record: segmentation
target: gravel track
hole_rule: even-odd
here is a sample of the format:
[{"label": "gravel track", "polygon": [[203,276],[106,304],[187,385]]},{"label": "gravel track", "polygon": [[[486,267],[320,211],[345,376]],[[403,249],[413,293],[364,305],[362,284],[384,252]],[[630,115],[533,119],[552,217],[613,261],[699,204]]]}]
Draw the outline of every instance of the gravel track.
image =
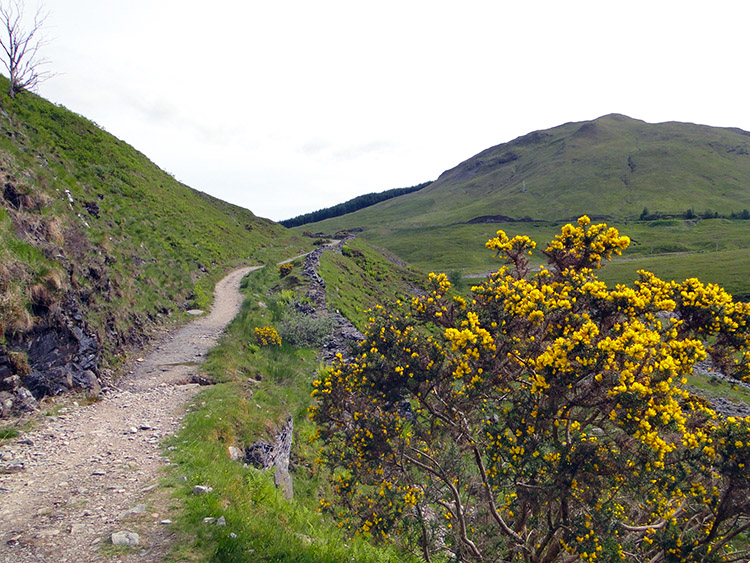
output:
[{"label": "gravel track", "polygon": [[[198,318],[157,342],[151,351],[135,362],[129,375],[125,377],[97,403],[85,407],[72,403],[53,416],[41,419],[33,431],[24,434],[0,447],[0,563],[137,561],[141,563],[160,561],[169,547],[171,534],[168,519],[169,499],[156,485],[160,469],[169,461],[162,456],[160,440],[177,431],[187,402],[197,392],[198,384],[188,383],[207,353],[239,310],[242,300],[239,290],[240,279],[257,267],[235,270],[216,285],[214,304],[209,314]],[[129,550],[113,550],[110,540],[111,533],[124,530],[139,533],[139,546]]]}]

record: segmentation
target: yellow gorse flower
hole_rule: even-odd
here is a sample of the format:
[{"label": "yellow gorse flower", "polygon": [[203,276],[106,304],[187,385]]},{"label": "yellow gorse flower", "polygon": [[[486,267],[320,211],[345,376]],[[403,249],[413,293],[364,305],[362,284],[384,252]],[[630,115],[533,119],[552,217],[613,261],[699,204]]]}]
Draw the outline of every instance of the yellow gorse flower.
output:
[{"label": "yellow gorse flower", "polygon": [[[429,274],[425,294],[390,308],[374,308],[364,339],[351,360],[340,356],[313,383],[314,406],[310,409],[322,444],[321,458],[339,478],[334,488],[342,504],[329,506],[348,531],[381,537],[403,534],[436,551],[457,540],[469,558],[491,553],[507,560],[559,560],[559,554],[585,561],[645,560],[701,561],[738,558],[732,543],[724,541],[734,524],[750,519],[750,503],[732,505],[734,513],[724,509],[730,491],[750,490],[750,419],[721,418],[706,401],[692,395],[683,387],[696,362],[712,357],[731,377],[746,378],[750,373],[750,305],[739,303],[719,287],[692,279],[670,283],[642,270],[633,285],[610,288],[593,273],[605,261],[627,249],[629,238],[584,216],[564,228],[544,249],[549,266],[531,273],[527,255],[537,247],[527,236],[508,237],[502,230],[486,244],[504,264],[466,296],[455,295],[445,274]],[[424,514],[444,514],[443,531],[423,535],[433,522]]]}]

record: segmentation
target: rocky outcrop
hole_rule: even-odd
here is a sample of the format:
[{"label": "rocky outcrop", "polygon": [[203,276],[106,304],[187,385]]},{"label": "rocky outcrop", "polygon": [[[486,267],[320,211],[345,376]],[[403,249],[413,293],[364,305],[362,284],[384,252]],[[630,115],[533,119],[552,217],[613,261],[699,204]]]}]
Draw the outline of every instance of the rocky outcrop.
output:
[{"label": "rocky outcrop", "polygon": [[285,499],[293,499],[293,486],[289,468],[293,436],[293,420],[290,416],[277,434],[273,443],[263,442],[256,442],[247,448],[245,452],[245,462],[266,471],[266,470],[274,469],[274,480],[276,487],[280,489]]},{"label": "rocky outcrop", "polygon": [[[715,411],[725,416],[745,417],[750,416],[750,406],[743,401],[737,402],[721,397],[708,397],[707,399]],[[711,361],[707,360],[702,362],[698,362],[694,367],[694,374],[708,378],[708,382],[725,382],[735,386],[750,389],[750,384],[736,380],[725,375],[716,370]],[[693,388],[688,389],[697,395],[701,395],[701,390]]]},{"label": "rocky outcrop", "polygon": [[15,416],[37,408],[37,400],[47,396],[55,396],[73,390],[83,390],[98,394],[101,390],[100,375],[100,342],[96,335],[89,331],[75,303],[69,299],[66,310],[49,315],[46,322],[35,327],[16,341],[0,346],[0,417]]},{"label": "rocky outcrop", "polygon": [[303,268],[303,275],[308,278],[310,282],[306,295],[313,304],[312,314],[329,316],[334,321],[335,325],[321,351],[324,361],[331,361],[338,353],[345,357],[349,356],[352,344],[364,339],[364,335],[345,317],[337,311],[330,311],[327,306],[326,299],[326,284],[318,272],[320,264],[320,257],[325,250],[341,252],[342,246],[349,240],[354,239],[352,235],[338,242],[335,246],[326,248],[318,248],[307,256]]}]

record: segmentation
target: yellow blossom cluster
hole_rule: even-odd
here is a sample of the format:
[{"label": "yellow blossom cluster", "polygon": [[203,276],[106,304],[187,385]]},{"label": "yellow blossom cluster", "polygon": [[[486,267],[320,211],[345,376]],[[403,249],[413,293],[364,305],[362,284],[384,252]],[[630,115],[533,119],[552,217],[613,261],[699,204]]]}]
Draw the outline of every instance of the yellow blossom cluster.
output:
[{"label": "yellow blossom cluster", "polygon": [[281,339],[277,331],[272,326],[265,326],[263,327],[256,327],[254,330],[256,342],[262,346],[281,346]]},{"label": "yellow blossom cluster", "polygon": [[741,548],[733,539],[750,527],[750,419],[720,417],[705,400],[690,394],[684,385],[695,363],[709,357],[731,377],[747,378],[750,341],[750,309],[717,287],[691,279],[681,283],[664,281],[645,271],[633,285],[610,288],[593,274],[603,261],[627,248],[628,238],[583,216],[576,225],[566,225],[544,251],[550,265],[530,274],[527,255],[535,246],[527,237],[508,238],[501,230],[488,244],[506,264],[465,296],[456,295],[444,274],[429,274],[426,294],[390,308],[376,307],[370,314],[370,325],[352,360],[339,356],[313,385],[315,404],[310,411],[322,445],[320,458],[339,476],[334,489],[339,501],[321,506],[335,514],[349,531],[381,538],[397,535],[403,543],[427,557],[446,549],[462,560],[481,560],[488,556],[508,561],[705,561],[742,560]]},{"label": "yellow blossom cluster", "polygon": [[577,220],[577,225],[568,224],[563,227],[561,234],[556,236],[549,244],[544,251],[552,261],[567,266],[600,268],[602,260],[610,260],[613,254],[619,254],[630,245],[629,237],[620,235],[616,228],[608,228],[606,224],[591,224],[589,217],[584,215]]}]

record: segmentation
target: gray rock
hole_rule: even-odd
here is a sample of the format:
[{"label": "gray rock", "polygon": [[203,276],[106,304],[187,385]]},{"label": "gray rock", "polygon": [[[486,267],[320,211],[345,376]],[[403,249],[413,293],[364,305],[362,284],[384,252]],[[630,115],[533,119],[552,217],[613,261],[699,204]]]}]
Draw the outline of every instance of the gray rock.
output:
[{"label": "gray rock", "polygon": [[22,385],[21,378],[17,375],[13,374],[13,375],[0,380],[0,391],[11,391]]},{"label": "gray rock", "polygon": [[111,541],[113,545],[122,545],[129,546],[133,547],[139,545],[140,538],[138,534],[133,532],[125,531],[121,531],[119,532],[114,532],[111,536]]},{"label": "gray rock", "polygon": [[216,525],[219,526],[226,526],[226,521],[224,516],[220,516],[216,521]]},{"label": "gray rock", "polygon": [[24,470],[25,468],[24,462],[19,460],[14,460],[6,464],[0,465],[0,474],[18,473]]},{"label": "gray rock", "polygon": [[202,486],[198,485],[193,488],[193,495],[197,495],[196,496],[212,492],[213,488],[209,486]]},{"label": "gray rock", "polygon": [[216,522],[216,518],[212,517],[204,517],[202,521],[203,524],[209,524],[214,523]]},{"label": "gray rock", "polygon": [[231,460],[236,461],[241,459],[244,457],[244,453],[238,448],[234,446],[229,446],[228,451],[229,456]]},{"label": "gray rock", "polygon": [[75,386],[89,391],[94,394],[101,394],[102,389],[98,379],[95,373],[91,369],[73,374],[73,382]]},{"label": "gray rock", "polygon": [[290,500],[293,498],[293,484],[291,476],[287,468],[276,467],[274,473],[274,482],[277,488],[281,490],[282,495],[285,499]]},{"label": "gray rock", "polygon": [[14,402],[12,394],[4,391],[0,391],[0,418],[10,416],[11,414]]},{"label": "gray rock", "polygon": [[146,504],[140,504],[132,508],[121,513],[118,517],[118,519],[122,519],[132,515],[145,514],[146,510]]},{"label": "gray rock", "polygon": [[287,499],[293,498],[293,488],[291,476],[289,472],[289,461],[293,437],[293,420],[290,416],[275,438],[274,443],[256,442],[245,450],[245,462],[263,470],[274,468],[274,480],[276,487],[282,490],[282,495]]},{"label": "gray rock", "polygon": [[206,312],[205,311],[198,309],[192,309],[187,311],[187,314],[195,316],[199,316],[204,314]]},{"label": "gray rock", "polygon": [[30,412],[38,409],[38,402],[30,391],[24,387],[18,387],[15,391],[16,400],[15,403],[15,407],[21,412]]}]

